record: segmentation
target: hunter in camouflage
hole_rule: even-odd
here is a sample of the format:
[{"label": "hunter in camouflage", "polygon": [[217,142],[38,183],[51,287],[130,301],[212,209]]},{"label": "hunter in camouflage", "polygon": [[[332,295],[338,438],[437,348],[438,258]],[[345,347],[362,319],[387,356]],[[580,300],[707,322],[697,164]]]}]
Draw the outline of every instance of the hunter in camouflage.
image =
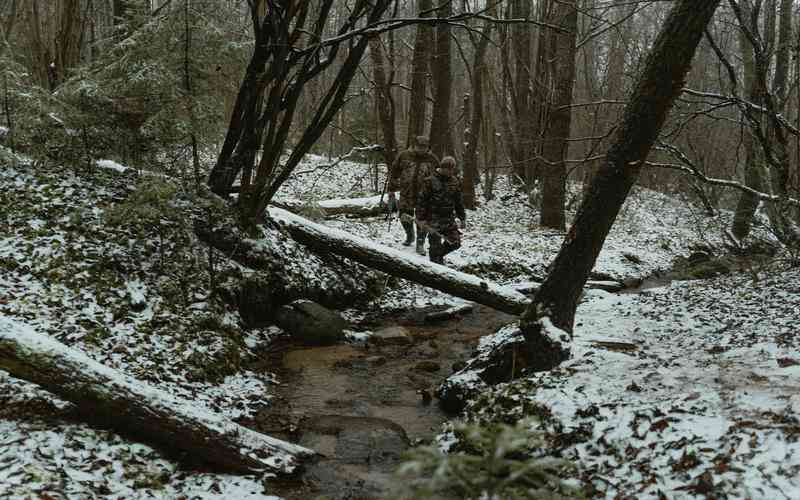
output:
[{"label": "hunter in camouflage", "polygon": [[460,228],[465,228],[466,216],[462,199],[461,182],[455,173],[455,161],[454,157],[446,156],[434,173],[423,181],[419,193],[417,209],[418,226],[428,229],[430,246],[429,251],[430,260],[436,263],[443,264],[445,255],[461,247],[461,234],[455,220],[454,214],[460,219]]},{"label": "hunter in camouflage", "polygon": [[[394,192],[399,189],[400,193],[399,208],[401,222],[407,236],[402,245],[409,246],[415,241],[414,224],[416,204],[419,192],[419,187],[425,178],[429,177],[438,166],[439,160],[429,149],[429,142],[427,137],[418,135],[410,148],[400,153],[391,168],[388,188],[390,201],[395,198]],[[416,252],[425,256],[424,247],[426,232],[417,225]]]}]

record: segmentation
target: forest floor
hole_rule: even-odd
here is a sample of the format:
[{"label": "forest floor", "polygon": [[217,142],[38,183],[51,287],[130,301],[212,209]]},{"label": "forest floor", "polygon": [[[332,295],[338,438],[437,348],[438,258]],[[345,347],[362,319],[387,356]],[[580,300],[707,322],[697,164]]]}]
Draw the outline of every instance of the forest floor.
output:
[{"label": "forest floor", "polygon": [[[390,466],[355,470],[347,460],[392,464],[407,445],[434,440],[446,448],[454,439],[435,403],[425,404],[425,393],[453,370],[450,365],[469,356],[480,338],[511,319],[482,308],[438,325],[420,320],[422,312],[465,302],[401,280],[392,280],[385,293],[366,308],[344,311],[356,330],[349,344],[311,351],[289,344],[277,328],[241,331],[236,314],[209,303],[203,251],[177,217],[151,226],[124,221],[109,225],[109,215],[131,198],[138,180],[132,172],[105,168],[86,173],[59,167],[41,167],[5,154],[0,172],[0,313],[83,350],[97,360],[270,434],[303,440],[307,444],[346,457],[333,467],[310,468],[307,482],[273,482],[185,469],[157,450],[75,420],[68,404],[0,371],[0,497],[25,498],[269,498],[273,495],[298,498],[322,484],[339,484],[339,494],[362,489],[378,496],[380,482],[390,480]],[[549,409],[547,432],[553,436],[552,453],[575,461],[580,472],[573,482],[600,497],[796,498],[800,493],[800,395],[800,362],[795,320],[800,316],[800,272],[782,256],[745,265],[746,270],[714,277],[721,269],[703,271],[704,280],[670,281],[662,276],[695,251],[722,254],[722,232],[730,220],[725,213],[709,218],[683,200],[637,188],[627,203],[600,256],[593,277],[646,285],[632,293],[587,292],[577,314],[573,358],[556,370],[495,388],[468,409],[467,418],[503,421],[531,404]],[[500,178],[494,199],[470,214],[463,248],[448,257],[450,265],[505,285],[541,279],[564,234],[538,227],[527,202]],[[309,157],[301,174],[286,184],[281,196],[305,200],[311,213],[316,200],[374,194],[368,166],[345,162],[329,170],[323,158]],[[340,217],[323,222],[398,248],[402,232],[398,222]],[[391,325],[405,328],[411,343],[378,343],[376,333]],[[379,439],[390,457],[375,457],[370,450],[352,451],[365,439]],[[517,409],[488,405],[492,398],[517,401]],[[187,201],[169,202],[178,214],[193,210]],[[353,472],[364,475],[351,485],[342,478]],[[341,429],[362,429],[348,435]]]}]

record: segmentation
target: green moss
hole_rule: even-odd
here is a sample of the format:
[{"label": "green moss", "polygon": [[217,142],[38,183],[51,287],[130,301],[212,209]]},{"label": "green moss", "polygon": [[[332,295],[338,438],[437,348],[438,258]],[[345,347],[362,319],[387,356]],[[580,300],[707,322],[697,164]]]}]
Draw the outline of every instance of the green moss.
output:
[{"label": "green moss", "polygon": [[216,345],[204,352],[196,351],[191,354],[187,360],[189,376],[192,380],[219,383],[226,377],[240,371],[243,363],[243,345],[227,338],[219,338],[220,345]]},{"label": "green moss", "polygon": [[97,346],[101,345],[102,341],[112,336],[111,331],[107,327],[103,326],[96,326],[89,331],[83,339],[85,343],[92,344]]},{"label": "green moss", "polygon": [[14,259],[10,257],[0,257],[0,268],[9,271],[16,271],[19,266],[18,262]]}]

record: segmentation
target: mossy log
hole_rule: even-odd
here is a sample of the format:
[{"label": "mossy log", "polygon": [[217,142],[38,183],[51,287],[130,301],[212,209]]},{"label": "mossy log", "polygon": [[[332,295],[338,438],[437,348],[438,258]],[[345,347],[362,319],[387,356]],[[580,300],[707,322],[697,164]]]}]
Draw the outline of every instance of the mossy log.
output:
[{"label": "mossy log", "polygon": [[77,406],[80,414],[93,423],[109,428],[138,440],[143,439],[170,451],[178,450],[190,461],[207,463],[222,471],[247,474],[267,472],[289,473],[295,470],[301,458],[312,456],[314,451],[248,429],[208,410],[179,399],[164,391],[96,362],[85,354],[37,332],[28,326],[0,315],[0,367],[15,377],[34,383]]},{"label": "mossy log", "polygon": [[226,218],[211,224],[198,218],[195,223],[195,232],[201,241],[221,252],[225,256],[258,273],[258,281],[270,295],[267,301],[275,308],[298,299],[308,299],[330,308],[350,307],[356,304],[366,303],[378,294],[383,284],[381,275],[363,266],[331,253],[315,254],[269,220],[259,227],[260,235],[251,237],[238,229],[231,218]]}]

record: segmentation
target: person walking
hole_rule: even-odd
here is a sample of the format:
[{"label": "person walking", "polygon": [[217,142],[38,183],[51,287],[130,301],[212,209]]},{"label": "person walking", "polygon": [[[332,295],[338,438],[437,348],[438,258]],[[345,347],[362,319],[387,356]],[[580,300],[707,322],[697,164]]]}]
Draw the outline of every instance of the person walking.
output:
[{"label": "person walking", "polygon": [[[461,247],[461,235],[459,228],[464,229],[466,224],[466,215],[462,199],[461,182],[455,172],[457,163],[453,157],[448,156],[443,158],[439,166],[434,173],[423,181],[419,193],[417,208],[418,225],[429,230],[429,257],[431,262],[444,264],[444,256]],[[461,222],[457,225],[454,215],[458,217]]]},{"label": "person walking", "polygon": [[[415,241],[414,225],[416,208],[419,192],[419,187],[425,178],[430,176],[439,164],[438,158],[429,149],[429,139],[425,136],[416,136],[410,148],[400,153],[391,168],[388,188],[390,204],[396,198],[395,191],[400,190],[400,198],[398,204],[401,223],[407,236],[402,245],[409,246]],[[417,225],[416,238],[416,250],[418,254],[425,255],[425,246],[426,232]]]}]

